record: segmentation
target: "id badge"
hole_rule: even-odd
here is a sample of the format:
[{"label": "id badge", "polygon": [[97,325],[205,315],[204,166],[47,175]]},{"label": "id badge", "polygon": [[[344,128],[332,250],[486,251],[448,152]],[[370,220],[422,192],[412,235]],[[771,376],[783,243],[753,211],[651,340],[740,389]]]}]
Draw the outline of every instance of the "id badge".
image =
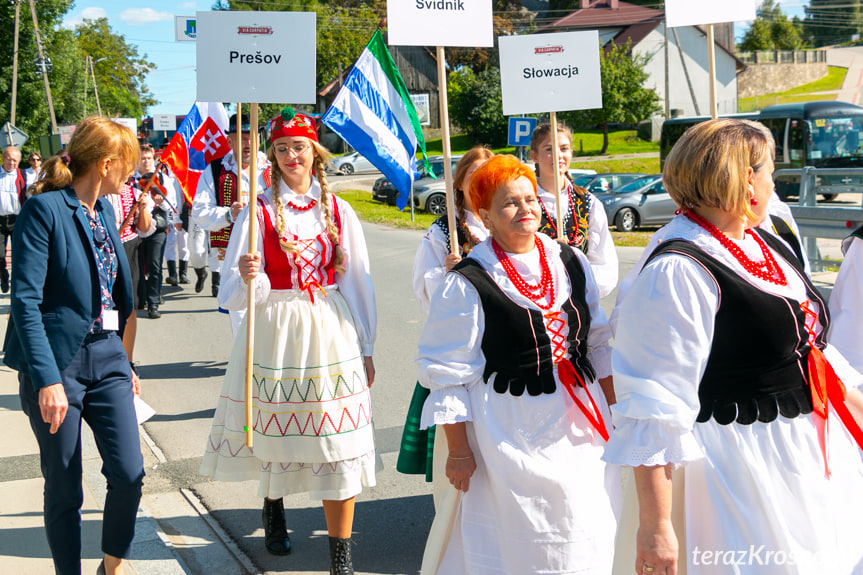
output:
[{"label": "id badge", "polygon": [[101,318],[102,320],[102,330],[119,330],[119,315],[117,310],[103,310]]}]

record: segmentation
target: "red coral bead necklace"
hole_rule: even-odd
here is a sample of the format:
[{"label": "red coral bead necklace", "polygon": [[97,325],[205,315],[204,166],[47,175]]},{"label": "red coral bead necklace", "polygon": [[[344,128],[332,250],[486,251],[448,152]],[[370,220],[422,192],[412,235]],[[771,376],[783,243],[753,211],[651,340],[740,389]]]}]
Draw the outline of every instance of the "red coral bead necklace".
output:
[{"label": "red coral bead necklace", "polygon": [[787,285],[787,278],[768,247],[758,234],[754,233],[749,228],[743,233],[751,235],[759,246],[764,257],[764,261],[757,262],[748,257],[738,245],[714,225],[699,215],[689,210],[682,212],[692,221],[704,229],[720,242],[750,274],[766,281],[783,286]]},{"label": "red coral bead necklace", "polygon": [[[536,284],[529,284],[518,271],[507,254],[493,238],[492,246],[495,253],[510,280],[519,292],[543,310],[548,310],[553,306],[555,299],[555,292],[554,283],[544,245],[540,237],[535,237],[535,242],[539,255],[541,271],[540,283]],[[548,296],[547,304],[540,302]]]},{"label": "red coral bead necklace", "polygon": [[301,206],[296,204],[291,200],[286,203],[286,205],[296,211],[301,212],[307,211],[313,208],[317,203],[316,199],[312,198],[307,204]]}]

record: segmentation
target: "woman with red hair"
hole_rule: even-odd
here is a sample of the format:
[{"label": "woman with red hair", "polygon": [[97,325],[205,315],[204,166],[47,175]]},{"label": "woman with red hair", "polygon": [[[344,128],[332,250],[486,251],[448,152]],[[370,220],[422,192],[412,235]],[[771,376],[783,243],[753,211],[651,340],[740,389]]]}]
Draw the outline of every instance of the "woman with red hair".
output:
[{"label": "woman with red hair", "polygon": [[[450,271],[431,301],[429,319],[420,338],[417,361],[420,383],[431,391],[423,410],[421,426],[437,425],[447,440],[446,478],[462,495],[434,572],[448,574],[610,572],[616,526],[615,510],[619,488],[616,469],[600,461],[608,434],[606,426],[608,403],[602,387],[611,389],[609,331],[592,271],[583,253],[537,233],[541,216],[534,173],[511,155],[494,156],[474,172],[470,185],[470,198],[491,235]],[[449,520],[443,513],[435,518],[437,522]]]}]

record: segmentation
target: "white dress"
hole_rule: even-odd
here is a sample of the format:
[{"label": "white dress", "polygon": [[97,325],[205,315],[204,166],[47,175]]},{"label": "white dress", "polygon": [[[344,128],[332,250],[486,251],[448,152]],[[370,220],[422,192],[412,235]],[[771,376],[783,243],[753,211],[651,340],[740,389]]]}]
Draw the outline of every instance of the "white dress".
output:
[{"label": "white dress", "polygon": [[[599,291],[600,297],[605,297],[613,291],[617,284],[619,274],[618,265],[618,258],[608,224],[607,216],[602,203],[591,193],[586,193],[590,206],[588,225],[588,246],[586,254],[592,268]],[[553,219],[557,219],[557,202],[555,194],[547,191],[537,185],[537,195]],[[562,191],[563,201],[567,201]],[[565,214],[567,206],[565,202],[564,209]]]},{"label": "white dress", "polygon": [[[768,423],[718,425],[715,419],[696,424],[699,407],[698,389],[710,351],[720,294],[712,278],[696,260],[676,254],[662,254],[644,267],[621,304],[612,363],[617,402],[612,408],[614,429],[603,459],[626,466],[658,466],[671,463],[682,467],[682,482],[675,481],[675,489],[683,487],[684,525],[676,526],[681,548],[680,574],[820,574],[841,575],[863,572],[863,465],[857,447],[831,407],[828,447],[832,477],[828,480],[813,413],[790,419],[780,416]],[[787,278],[787,287],[753,278],[719,241],[683,215],[669,223],[664,237],[688,239],[763,291],[803,302],[807,299],[803,279],[781,256],[775,255]],[[862,378],[831,345],[823,352],[847,387],[858,387]],[[617,545],[623,572],[631,572],[634,564],[634,531],[638,522],[622,519],[619,541],[630,541],[630,549]],[[736,243],[755,261],[764,259],[756,242],[750,237]],[[808,327],[819,333],[818,321]]]},{"label": "white dress", "polygon": [[[417,360],[420,383],[432,391],[425,403],[422,426],[467,422],[468,439],[477,465],[468,490],[463,496],[437,572],[441,575],[610,573],[620,484],[616,466],[605,465],[600,459],[605,443],[562,387],[555,368],[556,391],[551,394],[514,396],[493,391],[493,373],[488,384],[483,381],[485,359],[481,348],[485,319],[477,290],[462,276],[451,272],[432,300],[429,319],[421,335]],[[607,319],[599,306],[599,293],[584,255],[574,250],[585,271],[591,325],[588,340],[589,357],[599,379],[610,374]],[[477,260],[504,292],[520,306],[540,309],[513,287],[487,240],[473,248],[468,257]],[[570,290],[568,278],[559,256],[560,249],[573,249],[538,234],[549,256],[556,289],[556,301],[551,311],[559,311]],[[527,254],[509,255],[517,269],[529,283],[537,283],[541,276],[537,249]],[[586,387],[608,423],[607,405],[599,384],[594,380]],[[583,388],[576,389],[581,401],[589,402]]]},{"label": "white dress", "polygon": [[843,241],[844,258],[835,281],[829,304],[831,315],[831,325],[827,340],[834,345],[857,371],[863,373],[863,240],[855,236],[851,236]]},{"label": "white dress", "polygon": [[[298,212],[285,207],[286,234],[295,236],[300,253],[290,265],[291,289],[272,289],[264,249],[264,226],[259,225],[258,245],[262,255],[261,271],[255,281],[255,327],[253,404],[254,444],[251,450],[244,446],[244,379],[246,347],[246,321],[236,336],[201,468],[202,474],[218,480],[239,481],[260,478],[259,495],[273,499],[292,493],[309,492],[312,499],[343,500],[358,494],[364,486],[375,485],[375,460],[371,406],[362,356],[372,356],[376,327],[376,309],[366,247],[358,219],[348,204],[330,195],[341,215],[340,241],[346,257],[344,273],[336,273],[334,283],[329,283],[326,268],[333,252],[322,222],[319,185],[315,180],[306,196],[297,196],[280,181],[282,204],[306,205],[312,198],[318,202],[311,210]],[[229,311],[246,308],[247,287],[238,272],[238,256],[248,251],[248,207],[242,211],[234,227],[222,271],[219,305]],[[275,224],[271,189],[259,196],[260,206]]]}]

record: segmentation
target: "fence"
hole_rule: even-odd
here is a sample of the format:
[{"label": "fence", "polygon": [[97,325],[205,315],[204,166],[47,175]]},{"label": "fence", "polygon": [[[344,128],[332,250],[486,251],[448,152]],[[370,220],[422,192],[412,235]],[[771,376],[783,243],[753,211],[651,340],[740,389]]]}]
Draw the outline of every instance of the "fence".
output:
[{"label": "fence", "polygon": [[836,262],[822,259],[816,242],[816,238],[835,239],[844,239],[863,223],[863,204],[859,207],[847,207],[817,206],[816,194],[839,193],[863,193],[863,187],[850,185],[836,186],[816,185],[816,178],[820,176],[841,175],[859,178],[863,177],[863,168],[816,168],[808,166],[801,169],[785,169],[774,171],[774,178],[783,175],[800,175],[800,190],[797,204],[791,204],[791,210],[799,229],[813,271],[822,271],[824,266],[835,266]]},{"label": "fence", "polygon": [[742,52],[737,54],[738,58],[747,64],[766,64],[799,63],[823,63],[827,61],[827,54],[826,50],[796,50],[792,51],[784,50],[772,50],[770,51],[764,51]]}]

